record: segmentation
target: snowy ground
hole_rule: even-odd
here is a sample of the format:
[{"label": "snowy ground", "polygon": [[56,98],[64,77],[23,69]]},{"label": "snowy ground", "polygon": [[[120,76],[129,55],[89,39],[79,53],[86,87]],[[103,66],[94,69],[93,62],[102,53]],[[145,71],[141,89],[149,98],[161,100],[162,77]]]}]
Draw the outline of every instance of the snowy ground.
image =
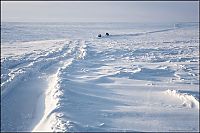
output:
[{"label": "snowy ground", "polygon": [[[1,47],[1,130],[4,131],[184,131],[188,132],[195,131],[199,131],[199,36],[198,25],[179,24],[174,27],[156,27],[140,30],[135,30],[128,25],[125,29],[123,26],[117,31],[117,27],[108,29],[110,36],[100,38],[94,37],[99,33],[103,31],[101,25],[92,25],[90,31],[85,31],[81,29],[82,25],[76,24],[74,30],[70,29],[66,37],[58,35],[54,38],[45,40],[23,35],[25,39],[22,41],[17,37],[12,41],[11,37],[12,33],[8,33],[9,26],[2,29],[3,35]],[[43,33],[36,30],[33,31],[41,35]],[[87,32],[83,36],[81,32]],[[92,28],[98,29],[93,32]],[[54,30],[59,27],[54,26]]]}]

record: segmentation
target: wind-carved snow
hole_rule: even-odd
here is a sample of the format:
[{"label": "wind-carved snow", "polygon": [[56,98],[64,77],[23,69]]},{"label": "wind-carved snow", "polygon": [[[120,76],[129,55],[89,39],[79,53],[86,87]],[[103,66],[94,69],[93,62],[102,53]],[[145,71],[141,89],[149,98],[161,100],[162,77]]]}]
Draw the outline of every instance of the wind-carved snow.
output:
[{"label": "wind-carved snow", "polygon": [[[29,77],[32,73],[36,74],[35,73],[42,71],[48,66],[49,66],[54,63],[59,61],[59,58],[64,58],[63,55],[56,57],[57,54],[63,54],[63,50],[64,52],[66,48],[67,50],[67,46],[63,46],[63,48],[58,49],[54,49],[51,51],[46,51],[42,53],[43,55],[37,53],[35,56],[37,58],[31,59],[31,61],[25,59],[29,57],[26,57],[24,60],[26,61],[21,62],[20,59],[18,65],[13,65],[16,66],[15,68],[9,67],[9,63],[8,65],[6,60],[5,62],[5,60],[1,63],[3,68],[11,69],[10,70],[9,74],[8,72],[8,77],[6,81],[1,82],[1,92],[2,90],[1,96],[2,94],[3,98],[10,89],[9,88],[13,87],[15,83],[16,83],[24,78]],[[32,42],[37,44],[38,43],[43,45],[44,43],[45,42]],[[47,41],[46,43],[48,44],[51,42]],[[18,66],[22,63],[22,66]],[[2,75],[4,74],[4,70],[2,73],[3,73]],[[55,46],[54,42],[53,43]],[[27,45],[29,44],[24,44]],[[11,61],[13,60],[12,58]],[[20,56],[19,58],[21,58]],[[22,62],[26,62],[24,63]],[[38,56],[40,57],[37,57]],[[7,89],[4,89],[5,88]]]},{"label": "wind-carved snow", "polygon": [[[2,63],[3,68],[8,68],[9,71],[7,71],[8,75],[7,80],[3,80],[1,83],[1,89],[2,93],[1,94],[2,98],[6,99],[10,99],[10,97],[6,97],[10,92],[11,91],[16,88],[16,91],[22,90],[24,89],[19,88],[18,85],[21,81],[27,81],[32,80],[33,77],[37,77],[38,75],[38,79],[42,78],[47,80],[50,84],[48,86],[47,92],[49,89],[51,93],[51,94],[55,94],[51,91],[55,90],[54,87],[56,88],[56,78],[59,72],[66,67],[71,63],[72,63],[74,57],[72,56],[76,56],[80,58],[84,58],[85,54],[85,49],[84,49],[86,46],[82,40],[81,45],[79,49],[79,41],[78,40],[77,49],[74,45],[73,42],[66,40],[61,40],[55,41],[48,41],[45,43],[49,44],[47,48],[48,48],[52,42],[52,45],[53,49],[47,52],[48,51],[41,51],[45,48],[39,49],[40,53],[39,52],[34,55],[34,59],[31,59],[31,62],[25,60],[27,57],[22,61],[18,63],[16,64],[18,65],[8,66],[9,64],[4,59]],[[56,99],[52,100],[51,96],[48,91],[46,97],[44,110],[48,109],[47,110],[46,114],[48,114],[49,104],[47,103],[55,103],[55,105],[54,106],[50,104],[51,109],[52,107],[56,108]],[[21,99],[19,99],[13,103],[22,104],[26,101],[21,101]],[[37,42],[36,44],[46,44],[44,43],[46,42],[42,41],[41,42]],[[11,110],[13,108],[9,109],[6,106],[5,111]],[[41,93],[41,97],[43,92],[38,92],[35,90],[37,95],[37,93]],[[23,45],[29,45],[30,42],[27,43]],[[23,54],[29,56],[33,54]],[[52,74],[56,71],[57,68],[57,70],[56,74]],[[79,52],[78,56],[75,52]],[[24,122],[26,118],[22,118]],[[78,48],[79,50],[80,51],[76,51]],[[16,127],[17,130],[21,130],[19,129]],[[50,131],[51,128],[47,129]],[[34,99],[29,99],[30,101]],[[33,43],[34,44],[35,42],[30,43],[32,44]],[[36,114],[32,114],[30,115],[34,115]],[[2,126],[4,129],[4,125]],[[57,48],[55,47],[60,46]],[[24,59],[20,57],[19,57],[19,58]],[[2,119],[5,121],[7,120]],[[22,93],[24,93],[23,90]],[[42,100],[39,101],[42,102]],[[12,130],[12,128],[9,129]],[[13,59],[8,59],[11,60]],[[37,107],[40,108],[42,107]]]},{"label": "wind-carved snow", "polygon": [[[62,119],[63,114],[60,112],[55,111],[58,110],[60,106],[60,98],[64,95],[62,91],[62,88],[60,88],[60,75],[66,69],[73,63],[74,59],[79,59],[77,60],[84,59],[84,58],[86,54],[86,47],[85,41],[81,40],[80,40],[73,42],[75,43],[75,47],[73,50],[75,51],[70,51],[70,53],[67,53],[72,55],[72,57],[61,64],[63,65],[58,68],[56,73],[49,77],[48,82],[49,82],[48,86],[49,86],[46,92],[45,97],[45,108],[43,117],[40,122],[36,126],[33,130],[34,131],[51,131],[60,132],[67,131],[67,127],[69,126],[69,121],[64,122]],[[71,52],[75,52],[74,54]]]},{"label": "wind-carved snow", "polygon": [[176,90],[171,90],[167,89],[169,90],[165,91],[165,93],[171,96],[176,97],[176,98],[181,100],[183,106],[185,106],[191,108],[195,108],[199,109],[199,102],[195,97],[190,94],[186,93],[182,93]]},{"label": "wind-carved snow", "polygon": [[[78,25],[73,25],[76,29],[67,29],[67,31],[58,31],[66,34],[66,39],[49,40],[22,42],[3,43],[1,53],[1,91],[2,101],[1,131],[39,131],[60,132],[71,131],[108,131],[160,131],[199,131],[199,43],[199,33],[195,24],[179,24],[164,28],[157,27],[138,30],[138,28],[127,24],[108,24],[86,25],[82,24]],[[103,31],[110,33],[110,36],[104,36],[100,39],[95,36]],[[61,30],[58,24],[57,28]],[[51,29],[51,25],[47,28]]]}]

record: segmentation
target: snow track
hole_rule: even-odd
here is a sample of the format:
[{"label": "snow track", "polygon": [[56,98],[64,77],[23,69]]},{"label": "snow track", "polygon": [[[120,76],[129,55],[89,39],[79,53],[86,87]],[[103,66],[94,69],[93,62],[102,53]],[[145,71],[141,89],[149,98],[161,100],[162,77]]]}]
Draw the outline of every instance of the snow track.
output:
[{"label": "snow track", "polygon": [[[26,115],[28,115],[32,118],[37,121],[42,118],[36,118],[41,116],[37,116],[34,110],[40,110],[40,114],[45,111],[49,109],[49,105],[45,102],[50,100],[47,98],[51,97],[50,92],[47,93],[45,97],[43,96],[46,91],[45,88],[49,91],[54,91],[57,84],[57,77],[59,73],[71,63],[72,63],[74,59],[82,59],[86,54],[86,46],[85,42],[80,40],[76,41],[60,41],[51,42],[53,46],[59,44],[61,48],[52,49],[51,51],[42,51],[33,56],[37,58],[31,59],[34,53],[29,54],[25,54],[18,57],[20,59],[7,59],[7,58],[2,61],[2,67],[9,69],[3,72],[3,75],[8,75],[7,79],[3,80],[1,84],[1,96],[3,100],[2,107],[3,105],[3,113],[12,111],[15,104],[23,106],[18,110],[23,116],[18,116],[17,112],[11,113],[16,117],[10,116],[3,116],[2,119],[3,123],[7,123],[2,125],[2,131],[17,131],[30,130],[32,125],[21,124],[21,122],[27,121],[27,123],[36,123],[35,121],[31,122],[27,120]],[[44,107],[39,107],[36,109],[37,104],[36,106],[34,102],[32,110],[24,109],[30,106],[26,104],[28,103],[38,101],[35,99],[39,99],[41,100],[35,103],[42,103],[46,105],[40,105]],[[13,99],[11,95],[7,94],[12,94],[17,92],[21,92],[18,99]],[[12,119],[17,117],[19,117],[19,122],[14,124]],[[16,60],[16,63],[9,66],[9,62],[12,62],[12,60]],[[30,90],[33,94],[26,96],[25,92],[26,93],[30,93]],[[28,82],[33,87],[27,86]],[[11,121],[11,127],[7,124]],[[37,84],[41,85],[41,87],[38,87]],[[55,102],[57,100],[49,102]],[[10,105],[9,107],[6,105]],[[56,106],[50,106],[55,107]],[[59,90],[58,91],[59,94]]]},{"label": "snow track", "polygon": [[60,88],[61,77],[60,76],[73,62],[74,61],[82,59],[84,59],[87,49],[86,51],[87,44],[86,46],[85,41],[79,40],[74,42],[75,44],[74,48],[73,46],[73,51],[71,51],[71,58],[67,60],[64,61],[63,65],[58,68],[56,72],[56,73],[49,77],[49,83],[48,88],[45,95],[45,111],[43,117],[39,123],[33,130],[34,131],[67,131],[65,126],[63,126],[67,124],[65,122],[64,124],[60,117],[63,115],[60,113],[56,113],[59,108],[61,104],[60,101],[63,95],[62,88]]}]

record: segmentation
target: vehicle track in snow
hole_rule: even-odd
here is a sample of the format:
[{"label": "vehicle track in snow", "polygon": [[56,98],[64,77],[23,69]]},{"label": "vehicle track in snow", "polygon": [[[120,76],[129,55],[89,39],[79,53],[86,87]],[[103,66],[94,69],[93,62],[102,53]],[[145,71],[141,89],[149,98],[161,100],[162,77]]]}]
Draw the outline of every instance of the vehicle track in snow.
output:
[{"label": "vehicle track in snow", "polygon": [[[50,51],[41,51],[34,59],[30,59],[30,56],[33,56],[33,53],[24,55],[18,59],[19,61],[16,60],[16,64],[8,67],[7,63],[2,62],[2,67],[7,66],[9,73],[9,77],[1,83],[1,87],[2,91],[1,95],[3,100],[2,101],[2,111],[3,115],[1,120],[2,126],[2,131],[30,131],[32,127],[40,119],[36,117],[41,117],[41,114],[43,114],[46,107],[39,102],[45,103],[46,96],[43,96],[51,82],[48,81],[50,77],[64,68],[62,67],[67,67],[69,62],[73,63],[74,60],[78,60],[83,59],[86,53],[86,46],[84,41],[80,40],[75,40],[71,41],[63,41],[63,47]],[[39,108],[44,108],[42,109],[36,109],[37,104],[41,104]],[[40,114],[36,114],[37,110],[41,110]],[[60,43],[55,41],[55,45]],[[15,98],[14,95],[19,95]],[[7,115],[11,113],[13,115]],[[36,121],[31,121],[34,119]],[[12,59],[9,60],[12,62]],[[17,110],[14,108],[18,108]],[[17,120],[17,122],[13,122]]]}]

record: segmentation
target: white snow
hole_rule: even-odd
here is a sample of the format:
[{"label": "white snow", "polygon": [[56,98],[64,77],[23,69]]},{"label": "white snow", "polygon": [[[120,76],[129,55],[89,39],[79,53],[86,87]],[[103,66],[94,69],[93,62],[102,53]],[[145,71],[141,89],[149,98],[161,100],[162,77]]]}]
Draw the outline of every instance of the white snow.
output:
[{"label": "white snow", "polygon": [[[124,23],[116,24],[108,24],[104,23],[96,24],[80,24],[58,25],[45,25],[43,29],[41,25],[35,25],[33,30],[32,37],[22,34],[22,30],[19,35],[13,36],[3,28],[1,50],[1,131],[31,131],[35,132],[42,131],[56,132],[63,131],[135,131],[172,131],[199,132],[199,33],[197,24],[187,24],[179,23],[171,26],[167,25],[165,28],[157,26],[143,28]],[[38,29],[45,38],[49,38],[44,34],[50,34],[43,30],[48,28],[55,31],[54,39],[40,40],[42,37],[37,38],[35,32],[39,34]],[[103,32],[107,32],[111,35],[107,37],[97,38],[96,35]],[[27,30],[29,24],[25,25],[20,26]],[[14,24],[10,24],[11,31],[13,27],[17,28]]]},{"label": "white snow", "polygon": [[180,93],[179,91],[175,90],[170,90],[168,89],[165,93],[169,95],[177,98],[181,100],[183,106],[186,106],[191,108],[196,107],[198,110],[199,108],[199,101],[193,96],[189,94],[185,93]]}]

